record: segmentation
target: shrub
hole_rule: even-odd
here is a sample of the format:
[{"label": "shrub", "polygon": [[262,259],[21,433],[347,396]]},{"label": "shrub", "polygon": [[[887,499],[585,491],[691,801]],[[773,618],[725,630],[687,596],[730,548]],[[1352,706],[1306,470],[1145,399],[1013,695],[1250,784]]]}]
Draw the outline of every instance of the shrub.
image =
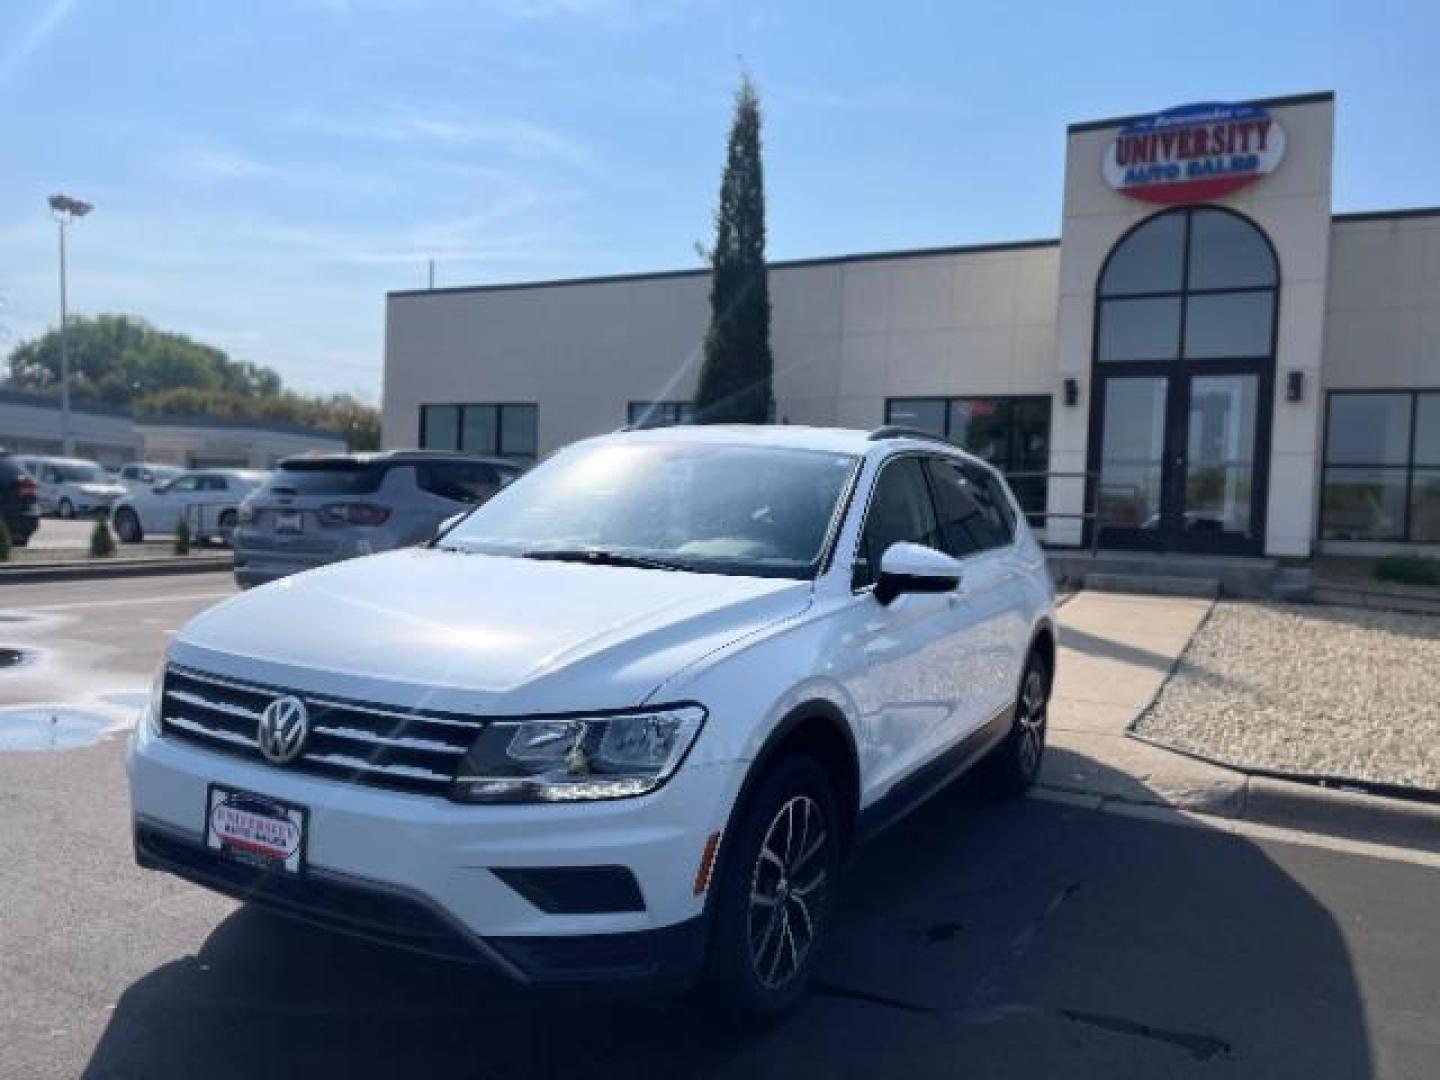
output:
[{"label": "shrub", "polygon": [[2,517],[0,519],[0,562],[4,562],[10,559],[12,551],[12,537],[7,525]]},{"label": "shrub", "polygon": [[1440,559],[1409,555],[1393,555],[1378,559],[1374,569],[1374,576],[1379,580],[1404,584],[1434,587],[1440,587]]},{"label": "shrub", "polygon": [[89,550],[91,558],[106,558],[113,557],[116,552],[116,542],[107,521],[103,518],[96,521],[90,537]]},{"label": "shrub", "polygon": [[181,556],[190,554],[192,537],[188,522],[183,516],[178,523],[174,535],[174,542],[173,546],[174,554]]}]

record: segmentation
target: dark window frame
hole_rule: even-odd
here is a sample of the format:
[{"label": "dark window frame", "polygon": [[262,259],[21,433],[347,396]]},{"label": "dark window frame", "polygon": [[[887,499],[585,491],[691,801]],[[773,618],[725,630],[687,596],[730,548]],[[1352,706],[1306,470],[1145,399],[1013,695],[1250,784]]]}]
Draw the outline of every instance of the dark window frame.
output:
[{"label": "dark window frame", "polygon": [[[896,406],[908,402],[940,403],[943,409],[943,430],[939,435],[955,443],[952,430],[952,405],[959,403],[991,403],[1007,407],[1010,413],[1006,420],[1005,461],[1002,463],[974,455],[995,469],[1003,477],[1014,472],[1028,473],[1035,470],[1014,468],[1019,451],[1016,441],[1018,437],[1013,418],[1015,407],[1024,404],[1045,403],[1047,425],[1046,438],[1046,467],[1043,471],[1048,472],[1053,432],[1054,398],[1052,394],[1005,394],[995,395],[964,394],[960,395],[908,395],[888,397],[885,404],[885,423],[890,424],[895,422],[892,415]],[[1040,497],[1036,510],[1021,509],[1028,519],[1039,518],[1043,521],[1048,507],[1048,484],[1039,487]]]},{"label": "dark window frame", "polygon": [[[1320,540],[1341,543],[1433,544],[1434,541],[1413,539],[1414,493],[1416,471],[1432,472],[1440,466],[1417,464],[1415,456],[1420,399],[1424,396],[1440,396],[1440,387],[1337,389],[1326,390],[1325,400],[1318,516]],[[1331,471],[1366,471],[1391,475],[1403,474],[1405,478],[1403,505],[1403,524],[1399,537],[1353,540],[1326,537],[1325,497]],[[1361,397],[1365,396],[1401,396],[1409,398],[1409,422],[1406,460],[1403,464],[1354,462],[1330,463],[1330,456],[1334,399],[1338,397]]]},{"label": "dark window frame", "polygon": [[[1224,207],[1197,204],[1163,211],[1145,218],[1123,234],[1109,251],[1096,279],[1093,342],[1094,363],[1096,367],[1108,369],[1128,364],[1221,364],[1234,361],[1273,361],[1279,318],[1280,261],[1269,236],[1246,216]],[[1271,260],[1272,280],[1270,284],[1233,286],[1192,286],[1190,281],[1194,216],[1208,211],[1230,214],[1254,228],[1264,241]],[[1187,328],[1190,298],[1256,293],[1270,293],[1270,353],[1191,357],[1187,350]],[[1162,218],[1172,218],[1183,214],[1180,257],[1181,279],[1179,288],[1139,292],[1107,292],[1105,279],[1114,258],[1138,232]],[[1106,301],[1176,299],[1180,304],[1174,355],[1168,356],[1104,359],[1100,350]]]},{"label": "dark window frame", "polygon": [[[506,401],[502,402],[424,402],[419,405],[419,444],[421,449],[430,450],[463,452],[484,456],[490,456],[530,462],[538,458],[539,406],[533,402]],[[505,414],[507,410],[528,410],[532,411],[534,422],[531,437],[535,448],[527,452],[512,452],[504,446]],[[494,410],[493,440],[490,447],[462,449],[465,427],[465,410],[470,408],[486,408]],[[432,446],[427,444],[427,411],[433,408],[457,409],[453,446]]]}]

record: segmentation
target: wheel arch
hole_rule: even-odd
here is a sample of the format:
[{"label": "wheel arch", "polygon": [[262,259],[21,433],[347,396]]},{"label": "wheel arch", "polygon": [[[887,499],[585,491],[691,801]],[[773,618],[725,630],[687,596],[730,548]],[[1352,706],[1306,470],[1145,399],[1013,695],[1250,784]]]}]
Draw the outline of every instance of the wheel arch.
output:
[{"label": "wheel arch", "polygon": [[[842,710],[833,702],[822,699],[809,699],[792,707],[769,734],[751,763],[730,811],[728,830],[770,768],[788,754],[805,754],[818,760],[831,780],[840,815],[842,858],[853,850],[857,836],[860,790],[860,759],[854,733]],[[722,843],[716,877],[722,870],[729,846]]]},{"label": "wheel arch", "polygon": [[1053,685],[1056,670],[1057,650],[1056,630],[1052,621],[1048,618],[1041,621],[1032,634],[1027,656],[1038,653],[1045,663],[1047,679]]}]

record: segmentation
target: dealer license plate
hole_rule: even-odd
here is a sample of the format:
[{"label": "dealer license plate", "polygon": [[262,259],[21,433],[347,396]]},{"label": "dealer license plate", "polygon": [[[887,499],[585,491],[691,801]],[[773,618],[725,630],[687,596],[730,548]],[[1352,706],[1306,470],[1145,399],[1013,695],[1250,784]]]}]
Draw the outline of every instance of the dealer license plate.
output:
[{"label": "dealer license plate", "polygon": [[303,532],[303,515],[301,511],[277,511],[275,518],[275,532],[280,533],[299,534]]},{"label": "dealer license plate", "polygon": [[224,858],[261,869],[291,874],[300,874],[304,866],[306,840],[307,812],[305,808],[264,796],[212,784],[207,791],[206,846]]}]

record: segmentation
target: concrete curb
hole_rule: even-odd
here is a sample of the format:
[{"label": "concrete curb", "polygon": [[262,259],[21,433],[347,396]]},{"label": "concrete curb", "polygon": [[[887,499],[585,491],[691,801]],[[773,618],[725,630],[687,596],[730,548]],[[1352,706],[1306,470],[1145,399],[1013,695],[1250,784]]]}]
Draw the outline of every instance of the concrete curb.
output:
[{"label": "concrete curb", "polygon": [[95,560],[5,566],[0,568],[0,582],[34,583],[156,575],[170,575],[228,571],[233,568],[233,557],[228,552],[223,555],[119,560]]},{"label": "concrete curb", "polygon": [[1355,792],[1259,776],[1249,776],[1246,780],[1242,818],[1247,821],[1346,838],[1440,853],[1440,805]]},{"label": "concrete curb", "polygon": [[1161,742],[1137,731],[1183,662],[1195,638],[1215,612],[1213,603],[1197,624],[1191,638],[1171,662],[1153,696],[1116,735],[1158,757],[1126,753],[1119,743],[1107,747],[1106,740],[1071,735],[1084,741],[1069,750],[1092,761],[1094,769],[1072,769],[1068,783],[1040,783],[1043,791],[1096,806],[1165,807],[1176,811],[1363,842],[1440,854],[1440,792],[1336,777],[1295,774],[1232,762]]}]

